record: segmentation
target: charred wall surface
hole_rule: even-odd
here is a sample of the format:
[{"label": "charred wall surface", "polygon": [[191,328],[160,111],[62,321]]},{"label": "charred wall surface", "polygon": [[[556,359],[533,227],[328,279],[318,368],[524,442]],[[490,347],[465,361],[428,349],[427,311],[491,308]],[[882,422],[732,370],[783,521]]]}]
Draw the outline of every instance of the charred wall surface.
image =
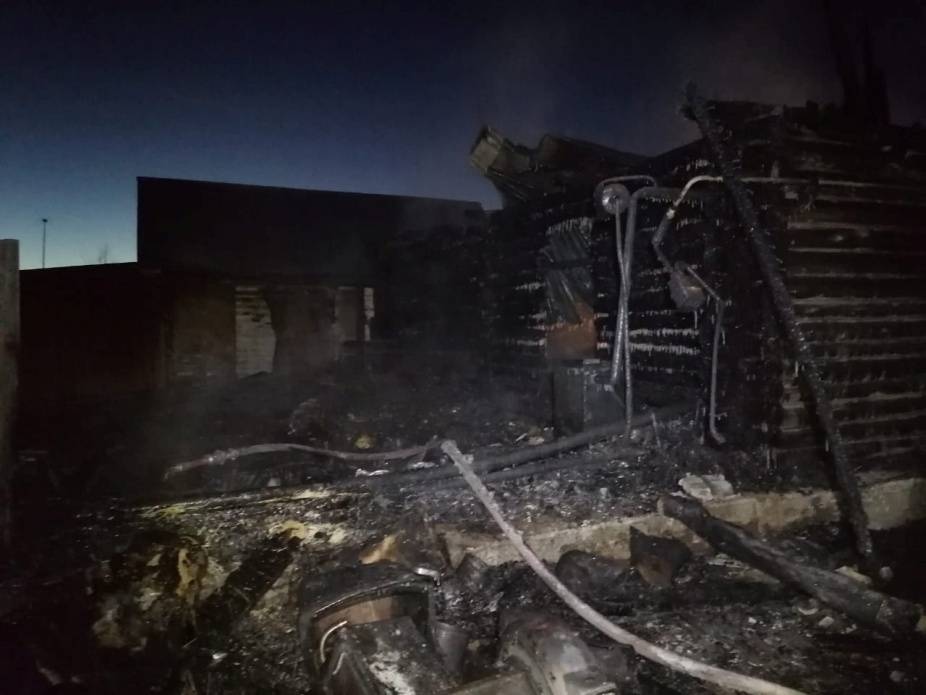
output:
[{"label": "charred wall surface", "polygon": [[[741,164],[745,181],[774,240],[791,297],[824,376],[855,465],[866,468],[920,457],[926,434],[926,382],[922,363],[926,356],[926,236],[926,158],[922,132],[914,128],[865,129],[827,108],[786,109],[725,102],[714,107]],[[536,378],[554,368],[557,359],[582,357],[610,361],[619,292],[613,218],[595,214],[590,190],[565,200],[550,196],[509,207],[493,216],[486,244],[487,327],[491,337],[490,359],[495,369]],[[687,264],[727,303],[716,365],[717,426],[729,445],[756,451],[769,470],[787,471],[793,465],[817,464],[826,458],[820,432],[745,233],[719,181],[696,184],[672,222],[662,248],[671,264]],[[710,390],[716,307],[712,300],[695,311],[679,309],[670,292],[670,271],[657,257],[651,244],[655,229],[668,208],[672,195],[663,200],[640,199],[630,295],[629,338],[633,383],[640,402],[659,403],[698,395],[706,418]],[[561,355],[554,344],[563,331],[579,333],[585,317],[558,314],[551,291],[557,275],[579,267],[587,269],[593,283],[596,349]],[[703,142],[699,141],[652,159],[630,173],[649,174],[675,194],[696,175],[716,175],[717,168]],[[575,226],[585,254],[551,258],[550,243],[565,224]]]},{"label": "charred wall surface", "polygon": [[[489,360],[493,372],[513,379],[530,388],[542,388],[558,365],[597,362],[602,370],[611,359],[619,291],[619,281],[614,220],[596,212],[590,190],[586,199],[542,199],[504,209],[493,215],[486,243],[486,328],[490,337]],[[632,376],[641,402],[663,404],[706,394],[713,320],[712,311],[682,312],[674,305],[667,289],[667,273],[657,261],[649,243],[666,203],[645,200],[640,203],[629,317]],[[715,221],[701,205],[686,208],[672,250],[672,258],[714,275],[706,265],[717,265]],[[715,254],[705,253],[713,245]]]},{"label": "charred wall surface", "polygon": [[[915,129],[888,128],[869,133],[833,112],[814,108],[780,109],[744,104],[717,104],[714,109],[742,166],[744,179],[771,234],[798,317],[823,374],[854,464],[864,468],[915,460],[922,453],[926,428],[926,388],[922,366],[926,336],[923,312],[926,296],[926,238],[922,229],[926,218],[926,172],[922,133]],[[716,184],[711,202],[684,206],[672,244],[681,243],[683,225],[709,212],[702,237],[705,271],[729,302],[719,363],[719,416],[723,431],[735,442],[765,448],[767,461],[783,471],[794,465],[815,464],[825,459],[821,434],[788,344],[784,341],[744,233]],[[677,185],[697,174],[714,174],[713,164],[699,142],[652,162],[650,168]],[[647,273],[645,260],[638,272]]]},{"label": "charred wall surface", "polygon": [[170,284],[169,303],[165,308],[169,321],[169,334],[167,342],[168,380],[173,383],[198,384],[233,378],[235,365],[235,328],[233,287],[228,283],[209,278],[190,276],[176,276]]},{"label": "charred wall surface", "polygon": [[[741,155],[753,170],[783,177],[808,179],[808,183],[777,187],[765,193],[767,215],[778,244],[779,254],[797,312],[833,398],[839,425],[855,464],[868,467],[920,458],[926,436],[926,380],[923,368],[926,351],[926,325],[923,320],[926,303],[926,151],[926,140],[918,129],[889,128],[866,133],[832,115],[811,108],[758,114],[756,137],[738,137]],[[817,425],[790,355],[781,353],[781,391],[770,425],[774,459],[783,463],[802,463],[823,457]]]},{"label": "charred wall surface", "polygon": [[551,225],[582,217],[584,205],[571,209],[566,203],[547,205],[532,202],[504,209],[493,215],[486,243],[487,330],[490,336],[489,358],[493,369],[502,374],[535,373],[546,370],[546,348],[549,323],[544,270],[540,263],[542,250],[547,243],[546,231]]},{"label": "charred wall surface", "polygon": [[376,305],[372,328],[374,338],[392,342],[398,349],[421,355],[439,353],[462,356],[466,360],[480,361],[487,337],[484,322],[484,303],[485,225],[474,219],[470,225],[437,227],[425,234],[412,232],[403,233],[388,241],[383,256],[383,266],[376,289]]},{"label": "charred wall surface", "polygon": [[20,356],[22,407],[27,414],[48,410],[63,402],[89,401],[156,388],[163,380],[162,344],[164,328],[161,315],[162,286],[158,278],[144,273],[134,264],[109,265],[22,271],[22,348]]}]

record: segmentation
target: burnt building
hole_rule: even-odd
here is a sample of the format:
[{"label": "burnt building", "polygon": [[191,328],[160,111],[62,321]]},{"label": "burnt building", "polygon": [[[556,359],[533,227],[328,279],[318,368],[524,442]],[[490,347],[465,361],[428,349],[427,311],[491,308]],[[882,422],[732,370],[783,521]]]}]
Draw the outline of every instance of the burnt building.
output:
[{"label": "burnt building", "polygon": [[[926,435],[926,298],[922,226],[926,192],[926,143],[919,128],[871,127],[836,109],[704,102],[691,94],[687,110],[706,137],[656,157],[644,158],[565,138],[547,137],[535,148],[513,144],[489,128],[480,133],[470,159],[498,188],[505,205],[489,214],[473,203],[156,179],[139,179],[139,263],[23,273],[23,402],[41,417],[62,405],[104,400],[116,406],[92,428],[85,414],[46,430],[55,479],[41,482],[37,456],[20,469],[19,489],[41,489],[57,514],[81,514],[54,526],[30,502],[14,509],[22,548],[56,538],[61,554],[36,553],[37,576],[68,576],[20,611],[22,630],[42,654],[55,654],[61,634],[88,635],[57,669],[109,693],[140,680],[163,692],[398,693],[704,692],[693,677],[749,693],[792,692],[777,681],[819,692],[874,692],[886,682],[914,686],[926,678],[922,664],[922,566],[906,549],[926,520],[926,483],[918,468]],[[587,622],[638,654],[592,640],[573,615],[555,609],[532,571]],[[135,411],[117,397],[137,392],[172,395]],[[760,536],[806,534],[778,547]],[[81,469],[65,478],[61,461]]]},{"label": "burnt building", "polygon": [[[403,289],[423,289],[456,293],[453,277],[463,284],[476,276],[458,250],[484,229],[484,214],[479,204],[435,199],[291,189],[142,177],[138,179],[138,262],[134,263],[23,271],[23,389],[26,412],[156,390],[171,385],[216,383],[264,372],[304,374],[334,362],[344,350],[356,355],[371,339],[385,345],[421,334],[424,324],[440,319],[410,307],[415,298],[401,295]],[[423,245],[447,250],[444,257],[426,265],[406,266],[406,257]],[[472,314],[479,296],[471,295]]]},{"label": "burnt building", "polygon": [[[814,412],[748,240],[719,178],[716,159],[703,139],[648,160],[576,140],[546,137],[535,150],[511,143],[487,128],[474,145],[471,160],[498,188],[506,205],[489,216],[475,203],[148,178],[138,179],[138,263],[23,272],[24,411],[181,385],[216,383],[266,372],[304,376],[346,358],[384,365],[396,359],[472,366],[555,405],[557,423],[570,430],[643,406],[696,400],[707,440],[753,451],[769,470],[788,471],[790,464],[818,464],[827,459]],[[917,367],[926,352],[921,224],[924,173],[923,134],[916,128],[882,127],[871,133],[835,110],[722,103],[711,106],[767,230],[795,312],[828,389],[853,462],[862,468],[920,455],[924,433],[924,384]],[[627,196],[617,218],[601,205],[602,181],[621,187]],[[627,325],[618,342],[614,328],[623,315]]]},{"label": "burnt building", "polygon": [[[755,450],[768,470],[819,469],[828,458],[813,407],[743,225],[724,188],[716,157],[703,139],[619,171],[611,183],[624,184],[634,202],[624,201],[616,231],[614,217],[595,203],[590,181],[582,194],[542,191],[491,216],[489,242],[496,245],[487,277],[493,298],[494,358],[500,368],[533,375],[554,368],[558,360],[585,361],[609,382],[623,275],[615,244],[630,258],[627,344],[632,387],[628,393],[623,375],[615,391],[638,406],[694,397],[702,403],[704,432],[709,441]],[[920,367],[926,345],[923,214],[926,191],[926,142],[920,129],[891,127],[869,129],[829,107],[784,108],[742,103],[715,103],[710,108],[771,242],[796,315],[833,401],[838,422],[854,465],[865,469],[921,457],[926,433],[926,388]],[[492,179],[503,189],[510,181],[500,174]],[[483,138],[474,150],[474,158],[489,145]],[[532,181],[512,175],[527,190]],[[723,310],[718,328],[718,303]]]}]

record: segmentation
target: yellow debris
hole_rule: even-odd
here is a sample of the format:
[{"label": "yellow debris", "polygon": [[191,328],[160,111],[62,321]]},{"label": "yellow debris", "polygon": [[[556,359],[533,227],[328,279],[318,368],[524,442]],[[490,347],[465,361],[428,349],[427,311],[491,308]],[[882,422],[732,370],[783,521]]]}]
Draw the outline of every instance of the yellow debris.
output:
[{"label": "yellow debris", "polygon": [[380,541],[362,552],[359,559],[362,564],[372,564],[384,560],[397,560],[398,554],[398,541],[397,534],[393,533],[388,535]]},{"label": "yellow debris", "polygon": [[197,601],[203,577],[207,571],[208,559],[205,553],[201,549],[194,547],[182,547],[178,549],[177,558],[178,581],[175,594],[191,603]]},{"label": "yellow debris", "polygon": [[368,434],[364,433],[357,437],[354,443],[355,448],[364,450],[371,449],[374,445],[374,441],[373,437]]},{"label": "yellow debris", "polygon": [[294,519],[290,519],[273,524],[269,530],[272,535],[278,535],[286,532],[292,538],[296,538],[305,541],[308,537],[308,530],[304,523]]}]

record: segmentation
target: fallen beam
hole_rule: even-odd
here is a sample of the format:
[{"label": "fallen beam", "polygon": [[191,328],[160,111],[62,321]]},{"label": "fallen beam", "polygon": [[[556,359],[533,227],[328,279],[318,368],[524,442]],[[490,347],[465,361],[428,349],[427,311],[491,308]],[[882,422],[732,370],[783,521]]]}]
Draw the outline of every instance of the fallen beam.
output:
[{"label": "fallen beam", "polygon": [[757,538],[741,527],[713,517],[698,501],[668,495],[661,500],[661,507],[666,515],[681,522],[712,545],[715,549],[752,566],[798,589],[839,610],[859,623],[894,637],[909,637],[915,634],[923,616],[922,607],[875,591],[846,576],[798,562],[770,544]]}]

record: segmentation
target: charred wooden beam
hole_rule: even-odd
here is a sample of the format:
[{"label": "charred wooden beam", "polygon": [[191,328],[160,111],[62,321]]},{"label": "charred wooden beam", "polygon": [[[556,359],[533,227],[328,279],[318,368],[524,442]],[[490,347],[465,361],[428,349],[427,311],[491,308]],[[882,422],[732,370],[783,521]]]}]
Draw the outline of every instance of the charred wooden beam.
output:
[{"label": "charred wooden beam", "polygon": [[661,502],[662,510],[666,515],[683,523],[711,544],[714,548],[750,565],[798,589],[839,610],[858,622],[893,637],[911,637],[923,628],[923,612],[920,606],[867,588],[855,580],[843,575],[798,562],[768,543],[756,538],[740,527],[711,516],[699,502],[677,497],[664,497]]},{"label": "charred wooden beam", "polygon": [[643,160],[641,156],[617,151],[601,145],[549,134],[544,136],[536,148],[530,148],[512,142],[490,127],[483,127],[470,153],[470,162],[497,187],[507,204],[523,201],[539,199],[546,195],[590,188],[604,178],[622,173]]},{"label": "charred wooden beam", "polygon": [[746,229],[762,276],[767,285],[783,330],[790,342],[813,400],[816,411],[831,451],[837,481],[841,490],[847,513],[855,535],[858,550],[868,563],[874,565],[874,550],[858,484],[852,471],[842,436],[838,428],[830,398],[797,316],[792,298],[781,272],[780,265],[768,233],[760,224],[755,207],[740,177],[738,168],[730,157],[705,103],[693,84],[688,86],[688,104],[718,165],[737,212]]}]

